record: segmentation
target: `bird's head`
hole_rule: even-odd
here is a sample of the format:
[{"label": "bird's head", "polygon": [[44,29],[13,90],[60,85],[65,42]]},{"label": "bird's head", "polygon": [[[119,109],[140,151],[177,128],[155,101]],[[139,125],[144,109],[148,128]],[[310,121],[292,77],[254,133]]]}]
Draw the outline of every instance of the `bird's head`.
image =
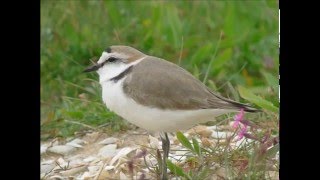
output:
[{"label": "bird's head", "polygon": [[114,77],[125,70],[127,68],[134,64],[138,63],[138,61],[145,57],[146,57],[146,55],[139,51],[131,47],[127,46],[118,45],[116,46],[111,46],[106,49],[102,54],[99,59],[97,63],[85,69],[83,72],[91,72],[95,71],[99,74],[100,78],[100,82],[106,80],[110,79]]}]

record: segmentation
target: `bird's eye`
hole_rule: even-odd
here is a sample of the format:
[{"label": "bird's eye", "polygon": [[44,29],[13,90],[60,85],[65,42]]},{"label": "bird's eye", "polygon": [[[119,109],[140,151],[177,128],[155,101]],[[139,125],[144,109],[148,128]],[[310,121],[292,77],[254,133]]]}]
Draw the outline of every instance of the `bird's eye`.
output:
[{"label": "bird's eye", "polygon": [[117,60],[118,60],[118,59],[114,57],[110,57],[107,61],[109,62],[113,62]]}]

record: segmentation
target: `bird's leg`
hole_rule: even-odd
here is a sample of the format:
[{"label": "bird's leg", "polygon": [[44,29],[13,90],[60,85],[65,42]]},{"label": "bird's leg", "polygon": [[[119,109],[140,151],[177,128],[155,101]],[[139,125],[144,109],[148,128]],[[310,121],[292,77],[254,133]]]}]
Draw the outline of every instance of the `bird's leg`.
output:
[{"label": "bird's leg", "polygon": [[166,180],[168,179],[167,174],[167,166],[166,162],[168,158],[170,147],[170,141],[168,137],[167,133],[160,133],[160,135],[162,142],[163,155],[161,171],[161,180]]}]

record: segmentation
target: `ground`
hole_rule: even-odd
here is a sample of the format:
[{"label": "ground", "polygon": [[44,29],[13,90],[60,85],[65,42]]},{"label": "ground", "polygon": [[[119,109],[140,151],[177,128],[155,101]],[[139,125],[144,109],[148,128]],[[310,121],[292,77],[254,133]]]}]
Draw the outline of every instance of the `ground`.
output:
[{"label": "ground", "polygon": [[[157,133],[149,133],[142,129],[137,128],[124,133],[112,133],[111,136],[104,132],[94,131],[89,131],[82,134],[77,137],[69,138],[66,140],[52,139],[41,143],[41,178],[44,179],[135,179],[157,179],[156,169],[157,165],[157,160],[155,157],[156,149],[161,149],[161,142]],[[225,143],[227,138],[235,135],[231,126],[204,126],[200,125],[182,133],[189,139],[194,136],[201,145],[206,147],[215,146],[220,143]],[[188,150],[182,146],[174,134],[169,134],[169,138],[171,142],[171,150],[169,156],[172,162],[186,167],[183,163],[187,163],[186,159]],[[226,179],[227,175],[226,170],[223,166],[217,165],[212,165],[212,170],[216,173],[206,178],[211,179]],[[268,172],[270,176],[268,179],[278,179],[278,170],[274,168]],[[235,149],[250,141],[243,139],[241,143],[233,141],[230,145]],[[174,173],[169,173],[172,179],[176,179]]]}]

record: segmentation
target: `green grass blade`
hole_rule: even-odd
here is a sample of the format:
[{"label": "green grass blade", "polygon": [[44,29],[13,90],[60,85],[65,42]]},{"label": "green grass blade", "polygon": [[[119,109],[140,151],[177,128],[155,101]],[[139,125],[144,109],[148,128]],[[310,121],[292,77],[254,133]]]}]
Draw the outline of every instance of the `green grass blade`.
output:
[{"label": "green grass blade", "polygon": [[270,102],[252,93],[252,92],[245,88],[241,86],[239,86],[238,89],[239,92],[241,97],[247,100],[252,103],[253,103],[262,108],[273,112],[278,113],[278,107],[275,106]]},{"label": "green grass blade", "polygon": [[178,132],[176,134],[177,138],[182,145],[193,152],[195,152],[194,148],[193,147],[186,137],[182,134],[184,133]]},{"label": "green grass blade", "polygon": [[227,82],[227,85],[230,90],[231,93],[234,100],[239,101],[240,100],[239,95],[235,88],[234,88],[230,82]]},{"label": "green grass blade", "polygon": [[267,72],[262,72],[262,73],[265,78],[267,82],[270,86],[275,87],[279,85],[279,80],[271,74]]},{"label": "green grass blade", "polygon": [[194,138],[192,138],[193,146],[194,149],[196,154],[200,156],[201,155],[201,151],[198,141]]},{"label": "green grass blade", "polygon": [[187,174],[184,172],[182,168],[176,165],[169,160],[167,160],[167,166],[169,170],[173,173],[178,176],[183,177],[189,180],[191,180],[191,177]]},{"label": "green grass blade", "polygon": [[197,49],[197,50],[192,56],[189,62],[189,64],[199,64],[203,62],[201,61],[206,61],[210,58],[208,56],[211,52],[213,45],[211,44],[206,44],[198,48]]},{"label": "green grass blade", "polygon": [[275,76],[267,72],[262,72],[262,73],[268,84],[270,86],[274,89],[277,94],[278,94],[279,88],[279,79],[275,77],[273,77]]},{"label": "green grass blade", "polygon": [[220,32],[220,35],[219,40],[216,46],[213,56],[211,58],[206,72],[205,75],[203,82],[205,85],[206,83],[206,82],[208,78],[209,72],[210,74],[211,67],[213,63],[213,62],[216,57],[220,44],[222,37],[222,32]]},{"label": "green grass blade", "polygon": [[212,69],[215,70],[221,70],[221,69],[226,62],[232,58],[232,52],[233,54],[232,48],[227,48],[218,55],[217,54],[217,58],[213,61],[212,65]]}]

